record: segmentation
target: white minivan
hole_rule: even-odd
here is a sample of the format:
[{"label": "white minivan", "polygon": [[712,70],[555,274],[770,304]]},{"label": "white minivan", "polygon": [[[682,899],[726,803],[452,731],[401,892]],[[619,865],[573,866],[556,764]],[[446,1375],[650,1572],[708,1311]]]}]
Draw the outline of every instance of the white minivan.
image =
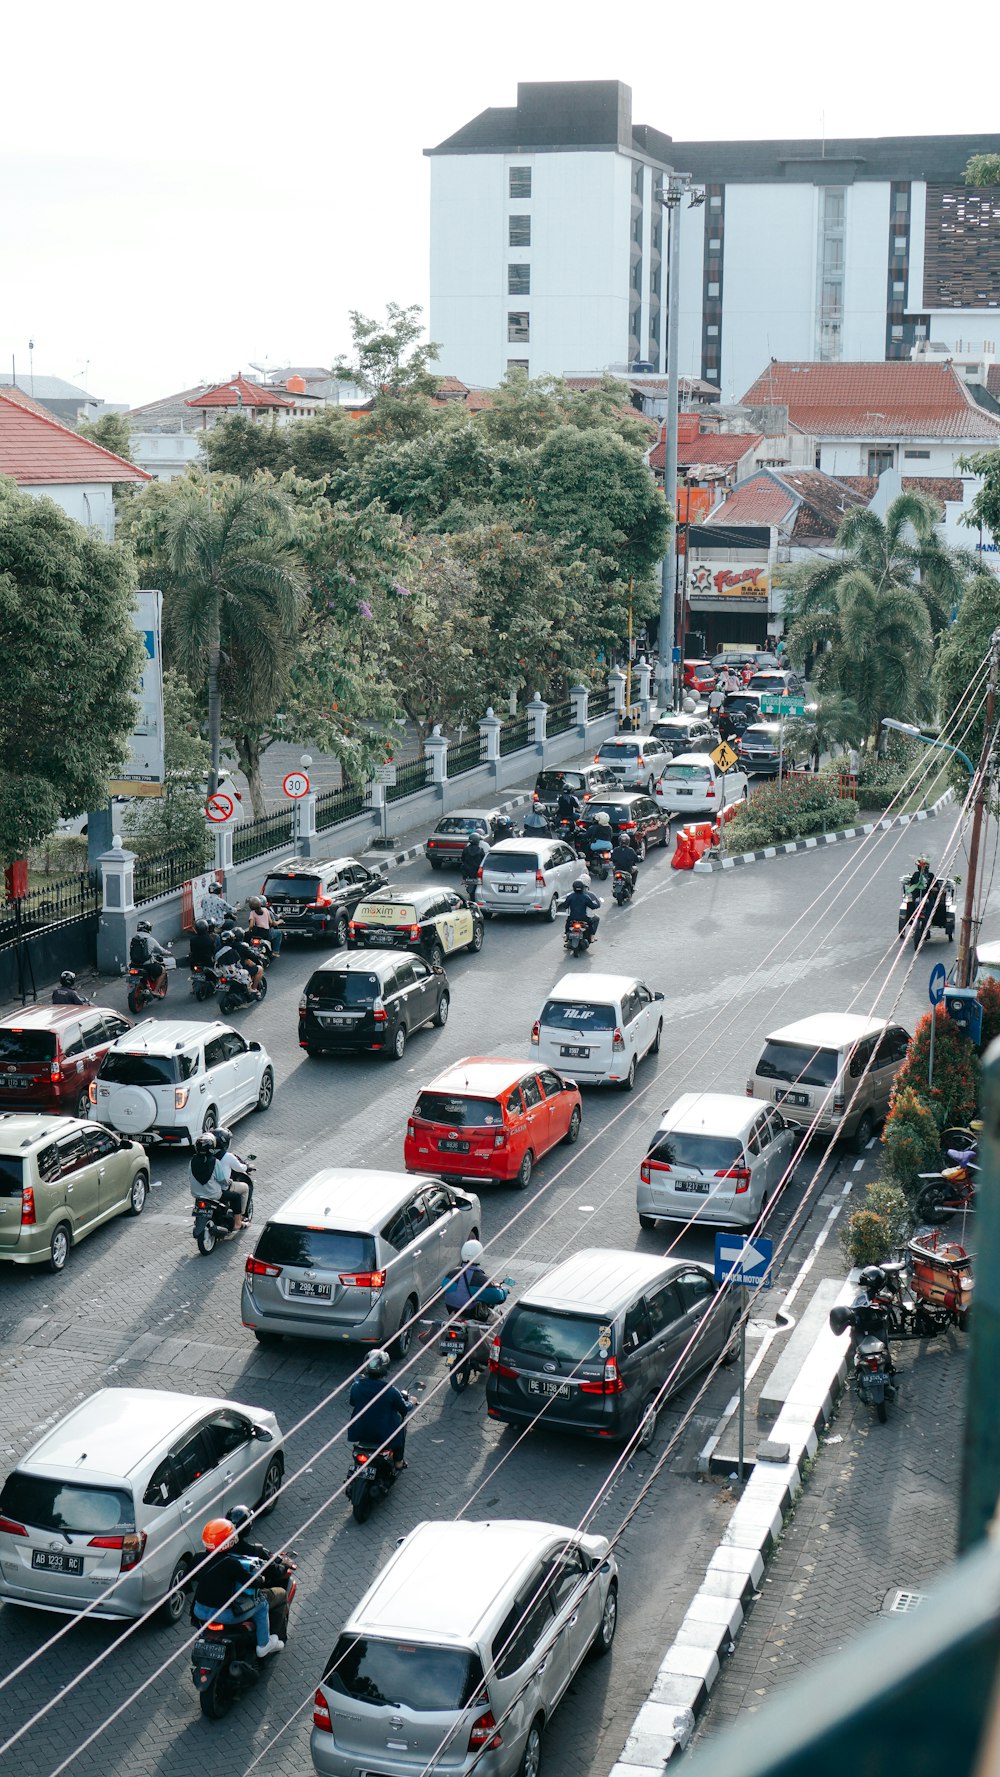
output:
[{"label": "white minivan", "polygon": [[745,772],[735,766],[723,773],[710,756],[702,754],[681,754],[668,762],[656,784],[654,794],[659,807],[672,814],[717,816],[726,805],[745,800],[748,793],[748,780]]},{"label": "white minivan", "polygon": [[488,918],[497,913],[523,914],[534,913],[556,920],[560,900],[571,891],[575,879],[589,881],[588,871],[571,846],[561,839],[538,839],[521,837],[505,840],[492,847],[480,868],[477,900]]},{"label": "white minivan", "polygon": [[534,1025],[531,1040],[538,1048],[538,1059],[586,1084],[616,1084],[629,1091],[634,1088],[638,1063],[644,1056],[659,1053],[664,1021],[664,995],[633,976],[577,973],[564,976],[556,983]]}]

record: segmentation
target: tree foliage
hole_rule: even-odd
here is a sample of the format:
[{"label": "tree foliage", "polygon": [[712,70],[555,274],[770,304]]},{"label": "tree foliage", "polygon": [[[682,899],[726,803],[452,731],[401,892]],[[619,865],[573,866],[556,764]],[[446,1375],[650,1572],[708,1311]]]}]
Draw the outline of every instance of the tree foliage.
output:
[{"label": "tree foliage", "polygon": [[965,183],[971,186],[982,187],[1000,185],[1000,154],[981,152],[972,155],[967,163],[964,174]]},{"label": "tree foliage", "polygon": [[134,461],[131,449],[131,437],[127,417],[124,413],[109,412],[100,415],[95,421],[80,420],[76,429],[80,436],[130,462]]},{"label": "tree foliage", "polygon": [[378,322],[352,309],[350,316],[353,340],[351,358],[342,353],[335,362],[334,373],[340,379],[362,387],[375,397],[384,396],[395,398],[412,394],[434,394],[440,380],[430,368],[439,356],[440,348],[435,342],[421,340],[424,331],[420,305],[401,306],[391,302],[387,305],[385,322]]},{"label": "tree foliage", "polygon": [[995,541],[1000,543],[1000,448],[973,453],[959,459],[959,469],[980,477],[981,481],[967,512],[962,515],[962,522],[970,528],[984,528]]},{"label": "tree foliage", "polygon": [[[896,1076],[893,1105],[908,1087],[930,1108],[939,1129],[955,1125],[966,1125],[976,1113],[979,1082],[979,1063],[970,1040],[947,1015],[942,1004],[921,1017],[909,1047],[906,1060]],[[928,1086],[930,1028],[932,1016],[936,1021],[933,1085]]]},{"label": "tree foliage", "polygon": [[[966,590],[954,624],[942,639],[934,665],[933,681],[937,696],[939,720],[943,728],[961,704],[962,714],[955,737],[975,764],[980,758],[985,732],[985,677],[981,672],[990,648],[992,635],[1000,625],[1000,581],[985,570],[971,581]],[[954,759],[950,772],[957,792],[964,795],[968,785],[968,774],[960,761]],[[970,688],[975,680],[977,689],[970,695]]]},{"label": "tree foliage", "polygon": [[52,831],[58,821],[98,806],[107,798],[107,781],[121,766],[136,717],[135,695],[145,653],[131,616],[135,579],[129,555],[79,526],[48,499],[34,500],[0,477],[0,632],[6,640],[0,652],[0,861],[8,863]]}]

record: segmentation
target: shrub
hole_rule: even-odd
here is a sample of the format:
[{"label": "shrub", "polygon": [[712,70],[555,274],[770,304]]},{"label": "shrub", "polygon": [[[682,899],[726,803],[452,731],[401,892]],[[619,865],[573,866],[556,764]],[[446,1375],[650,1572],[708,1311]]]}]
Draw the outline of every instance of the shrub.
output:
[{"label": "shrub", "polygon": [[781,843],[814,833],[850,826],[857,816],[857,803],[838,797],[836,775],[821,773],[762,785],[753,791],[734,817],[723,829],[725,849],[730,853],[739,853]]},{"label": "shrub", "polygon": [[977,997],[983,1009],[982,1033],[978,1051],[983,1054],[993,1040],[1000,1035],[1000,982],[990,977],[984,977],[977,988]]},{"label": "shrub", "polygon": [[[939,1130],[953,1124],[967,1124],[976,1113],[979,1083],[979,1062],[971,1042],[947,1015],[942,1004],[920,1019],[909,1047],[907,1058],[896,1077],[895,1096],[909,1086],[930,1107]],[[928,1087],[929,1042],[932,1016],[936,1019],[933,1087]]]},{"label": "shrub", "polygon": [[919,1172],[936,1168],[940,1151],[940,1135],[938,1123],[930,1106],[913,1086],[900,1086],[898,1079],[882,1136],[884,1169],[896,1186],[908,1189],[912,1186]]},{"label": "shrub", "polygon": [[901,1249],[908,1237],[913,1225],[906,1196],[896,1185],[877,1179],[867,1186],[865,1206],[852,1213],[839,1235],[842,1250],[851,1265],[860,1267],[883,1262]]},{"label": "shrub", "polygon": [[866,1186],[866,1207],[881,1218],[885,1225],[889,1252],[899,1252],[905,1245],[913,1229],[913,1218],[905,1192],[896,1185],[884,1179],[876,1179]]}]

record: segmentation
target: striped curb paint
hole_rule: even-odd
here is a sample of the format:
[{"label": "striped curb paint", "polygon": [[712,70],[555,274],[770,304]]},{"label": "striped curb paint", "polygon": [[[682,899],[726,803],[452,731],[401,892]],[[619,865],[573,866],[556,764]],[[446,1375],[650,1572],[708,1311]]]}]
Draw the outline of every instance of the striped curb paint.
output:
[{"label": "striped curb paint", "polygon": [[886,818],[847,829],[763,848],[758,850],[730,857],[712,858],[704,857],[694,864],[693,871],[703,873],[717,873],[750,865],[763,861],[794,854],[864,837],[876,831],[885,831],[934,818],[955,796],[950,788],[930,807],[907,814]]},{"label": "striped curb paint", "polygon": [[[370,863],[381,863],[390,868],[408,863],[424,855],[424,843],[420,842],[391,855],[378,850],[370,850],[361,854],[363,861]],[[511,813],[529,799],[529,793],[522,793],[514,798],[499,804],[488,812],[495,813]]]}]

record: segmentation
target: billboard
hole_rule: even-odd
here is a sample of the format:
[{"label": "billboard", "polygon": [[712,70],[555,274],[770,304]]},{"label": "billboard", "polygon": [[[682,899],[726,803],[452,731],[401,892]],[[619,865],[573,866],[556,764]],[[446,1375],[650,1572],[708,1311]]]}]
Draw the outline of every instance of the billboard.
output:
[{"label": "billboard", "polygon": [[146,656],[137,695],[137,720],[129,744],[126,764],[120,779],[109,782],[109,795],[159,797],[163,792],[164,770],[163,727],[162,641],[161,636],[162,598],[161,591],[143,590],[137,593],[133,621],[143,639]]}]

